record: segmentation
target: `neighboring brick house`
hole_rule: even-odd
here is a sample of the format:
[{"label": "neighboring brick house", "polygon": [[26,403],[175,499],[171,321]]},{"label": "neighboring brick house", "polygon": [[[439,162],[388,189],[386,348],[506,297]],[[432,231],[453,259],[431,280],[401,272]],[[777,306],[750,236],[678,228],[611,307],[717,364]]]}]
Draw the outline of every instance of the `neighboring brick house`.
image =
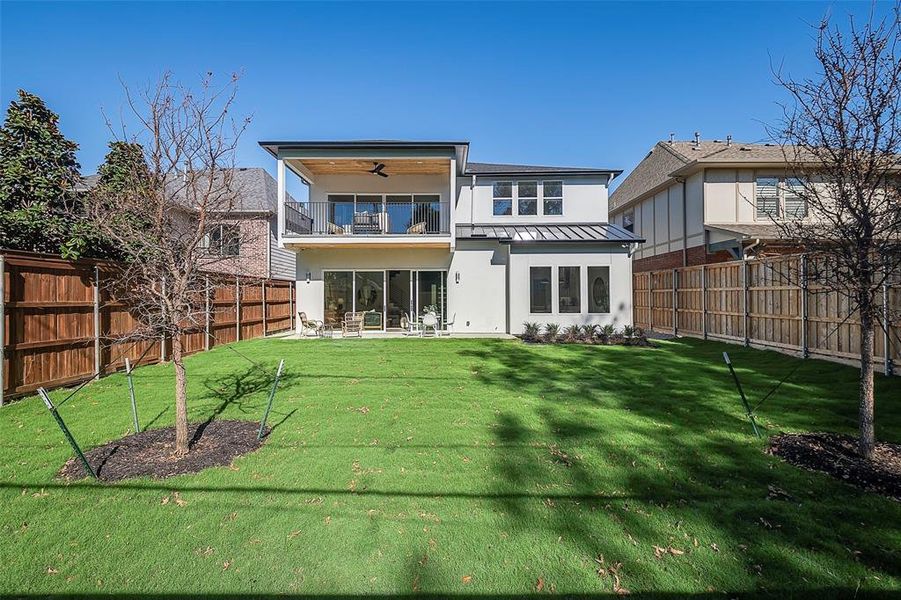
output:
[{"label": "neighboring brick house", "polygon": [[747,257],[798,251],[791,243],[780,239],[780,229],[772,220],[807,218],[807,207],[792,190],[799,183],[791,177],[781,146],[766,144],[750,144],[724,140],[703,141],[696,137],[695,141],[659,141],[610,196],[610,221],[647,240],[634,255],[633,271],[638,272],[725,261]]},{"label": "neighboring brick house", "polygon": [[[240,193],[234,209],[222,215],[218,226],[204,243],[212,257],[210,271],[246,276],[290,280],[295,280],[295,253],[278,247],[277,230],[277,183],[264,168],[235,168],[232,183]],[[84,191],[96,185],[99,175],[92,175],[83,179],[77,190]]]}]

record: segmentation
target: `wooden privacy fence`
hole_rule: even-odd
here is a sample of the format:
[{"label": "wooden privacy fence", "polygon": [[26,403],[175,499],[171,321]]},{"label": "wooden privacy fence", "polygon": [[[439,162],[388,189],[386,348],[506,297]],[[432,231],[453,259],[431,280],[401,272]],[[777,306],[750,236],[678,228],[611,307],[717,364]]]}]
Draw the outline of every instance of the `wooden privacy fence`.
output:
[{"label": "wooden privacy fence", "polygon": [[[845,296],[816,285],[807,276],[815,258],[804,255],[789,255],[772,258],[712,264],[633,274],[633,320],[635,325],[648,331],[738,343],[844,362],[859,362],[860,323]],[[901,313],[901,289],[896,282],[884,285],[879,307],[886,327],[877,332],[875,346],[876,359],[886,374],[893,375],[893,366],[901,362],[901,324],[890,320]]]},{"label": "wooden privacy fence", "polygon": [[[135,365],[165,361],[170,352],[171,339],[123,341],[124,336],[136,329],[138,324],[125,305],[110,297],[102,284],[104,274],[115,267],[114,263],[102,261],[68,261],[43,255],[11,252],[0,254],[0,380],[0,405],[10,396],[31,392],[40,387],[56,387],[74,384],[98,374],[103,375],[123,369],[126,357]],[[294,328],[293,284],[289,281],[251,279],[211,274],[207,279],[205,325],[185,333],[182,339],[186,354],[207,350],[215,345],[264,336]]]}]

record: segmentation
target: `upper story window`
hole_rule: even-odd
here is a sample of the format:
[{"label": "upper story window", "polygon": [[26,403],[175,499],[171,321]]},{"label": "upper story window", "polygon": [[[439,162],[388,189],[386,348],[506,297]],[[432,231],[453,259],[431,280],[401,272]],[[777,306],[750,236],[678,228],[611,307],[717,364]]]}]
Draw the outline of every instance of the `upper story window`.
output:
[{"label": "upper story window", "polygon": [[558,216],[563,214],[563,181],[545,181],[543,184],[543,214],[546,215]]},{"label": "upper story window", "polygon": [[634,209],[630,209],[630,210],[623,213],[623,228],[627,231],[634,233]]},{"label": "upper story window", "polygon": [[759,177],[756,180],[756,215],[759,220],[768,219],[800,219],[807,216],[807,207],[802,195],[805,183],[798,178]]},{"label": "upper story window", "polygon": [[237,224],[221,224],[213,227],[204,237],[204,245],[207,251],[210,255],[227,257],[230,256],[237,256],[240,251],[240,226]]},{"label": "upper story window", "polygon": [[517,206],[519,215],[537,215],[538,203],[538,183],[533,181],[520,181],[518,184],[518,189]]},{"label": "upper story window", "polygon": [[512,182],[495,182],[493,185],[493,214],[497,216],[512,215],[513,197],[513,186]]}]

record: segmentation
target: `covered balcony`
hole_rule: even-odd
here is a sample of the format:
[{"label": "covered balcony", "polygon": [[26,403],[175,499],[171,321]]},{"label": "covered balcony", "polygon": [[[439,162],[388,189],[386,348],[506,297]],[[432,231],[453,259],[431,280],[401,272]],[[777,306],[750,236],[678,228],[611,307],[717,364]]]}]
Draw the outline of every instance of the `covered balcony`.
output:
[{"label": "covered balcony", "polygon": [[[340,247],[453,247],[455,220],[453,211],[457,177],[463,175],[468,151],[468,142],[374,141],[260,142],[278,161],[279,240],[282,246],[296,249]],[[296,201],[287,192],[287,175],[295,175],[307,188],[308,194],[291,192],[302,201]]]},{"label": "covered balcony", "polygon": [[285,229],[288,234],[306,236],[355,236],[414,235],[419,236],[450,235],[450,211],[448,202],[442,202],[439,194],[334,194],[329,196],[326,202],[287,202],[285,208]]}]

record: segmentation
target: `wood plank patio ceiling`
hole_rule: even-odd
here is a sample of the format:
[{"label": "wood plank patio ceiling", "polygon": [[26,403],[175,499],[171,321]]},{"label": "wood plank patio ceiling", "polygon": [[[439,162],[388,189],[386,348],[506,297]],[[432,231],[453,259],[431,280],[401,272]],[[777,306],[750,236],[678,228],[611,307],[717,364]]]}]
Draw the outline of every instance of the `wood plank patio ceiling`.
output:
[{"label": "wood plank patio ceiling", "polygon": [[388,175],[434,174],[449,175],[450,163],[448,159],[384,159],[378,160],[344,159],[288,159],[288,162],[301,164],[309,170],[313,175],[352,174],[367,174],[377,164],[381,163],[385,165],[383,172]]}]

